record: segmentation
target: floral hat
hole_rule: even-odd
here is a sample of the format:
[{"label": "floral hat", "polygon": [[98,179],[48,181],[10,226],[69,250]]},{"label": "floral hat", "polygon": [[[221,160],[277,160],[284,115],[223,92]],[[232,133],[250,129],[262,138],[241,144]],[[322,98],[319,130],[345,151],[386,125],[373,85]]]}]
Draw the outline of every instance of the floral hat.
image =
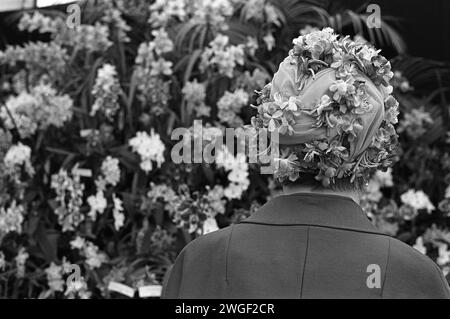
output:
[{"label": "floral hat", "polygon": [[393,75],[389,61],[378,53],[380,52],[362,39],[354,40],[348,37],[338,37],[330,27],[300,36],[292,41],[294,45],[274,76],[272,81],[260,93],[257,106],[258,114],[252,118],[252,126],[257,129],[264,128],[271,132],[279,132],[279,145],[282,155],[275,158],[275,166],[274,176],[280,181],[288,180],[294,181],[302,177],[302,173],[313,174],[326,187],[341,178],[349,178],[352,183],[357,180],[367,180],[372,172],[377,169],[386,170],[396,160],[397,135],[393,124],[397,123],[398,101],[391,95],[392,87],[389,82]]}]

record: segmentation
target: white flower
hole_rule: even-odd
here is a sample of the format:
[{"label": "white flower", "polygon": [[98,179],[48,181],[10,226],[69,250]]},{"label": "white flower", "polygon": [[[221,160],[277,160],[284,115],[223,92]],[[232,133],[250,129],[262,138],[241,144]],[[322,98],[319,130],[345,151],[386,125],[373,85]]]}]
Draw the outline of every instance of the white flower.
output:
[{"label": "white flower", "polygon": [[71,241],[70,244],[72,249],[76,249],[80,250],[80,254],[84,256],[86,259],[85,261],[88,266],[93,269],[98,268],[108,259],[105,253],[101,252],[97,246],[81,237],[77,236],[77,238]]},{"label": "white flower", "polygon": [[164,161],[164,153],[165,147],[163,143],[160,138],[159,134],[153,132],[153,129],[150,135],[145,132],[137,132],[136,136],[128,141],[130,146],[131,146],[133,151],[139,154],[141,158],[141,163],[140,167],[146,172],[150,172],[153,168],[152,161],[156,162],[159,168]]},{"label": "white flower", "polygon": [[423,242],[423,238],[421,236],[416,239],[415,245],[413,245],[413,249],[414,248],[423,254],[426,255],[427,251],[426,247],[425,247]]},{"label": "white flower", "polygon": [[79,278],[77,279],[79,280],[70,281],[67,283],[67,287],[65,292],[64,295],[71,299],[75,298],[77,295],[82,299],[89,299],[92,293],[88,291],[87,283],[83,277]]},{"label": "white flower", "polygon": [[85,239],[79,236],[78,235],[75,239],[70,242],[70,245],[72,249],[82,249],[84,247],[85,243]]},{"label": "white flower", "polygon": [[[58,95],[55,89],[46,84],[39,84],[38,86],[31,88],[30,93],[23,91],[17,96],[11,97],[6,101],[6,106],[10,113],[8,113],[5,107],[0,107],[0,117],[4,122],[6,127],[9,129],[17,128],[21,136],[25,138],[34,135],[38,129],[46,130],[49,126],[61,127],[72,118],[73,110],[73,101],[67,94],[63,95]],[[14,120],[12,122],[11,115]]]},{"label": "white flower", "polygon": [[244,65],[244,45],[242,44],[236,46],[228,45],[229,39],[226,35],[218,34],[214,40],[210,42],[208,47],[204,51],[202,55],[202,59],[200,65],[200,69],[204,70],[209,67],[213,68],[217,68],[219,74],[232,78],[234,70],[237,65]]},{"label": "white flower", "polygon": [[160,30],[153,30],[151,34],[155,37],[154,38],[152,42],[154,47],[155,52],[159,55],[172,51],[174,47],[173,43],[169,37],[166,31],[162,28],[158,29]]},{"label": "white flower", "polygon": [[415,192],[412,188],[405,193],[401,195],[401,200],[404,204],[408,205],[417,210],[422,209],[426,209],[428,213],[429,213],[435,209],[435,207],[431,202],[428,197],[422,190],[416,191]]},{"label": "white flower", "polygon": [[14,200],[7,209],[3,207],[0,208],[0,234],[6,234],[13,231],[20,233],[22,232],[22,223],[24,219],[23,215],[24,213],[24,209],[22,205],[17,205]]},{"label": "white flower", "polygon": [[113,203],[114,205],[113,210],[114,226],[116,230],[119,230],[124,225],[125,215],[123,214],[123,210],[122,201],[113,194]]},{"label": "white flower", "polygon": [[224,195],[229,199],[236,199],[241,197],[244,191],[246,191],[250,183],[248,177],[248,165],[245,154],[239,153],[235,156],[229,152],[225,145],[223,148],[217,151],[216,163],[218,167],[223,167],[227,171],[229,171],[228,178],[230,182],[228,186],[224,191]]},{"label": "white flower", "polygon": [[107,206],[107,202],[105,197],[103,191],[98,191],[96,195],[92,195],[87,198],[87,201],[90,207],[89,215],[94,222],[96,219],[97,213],[102,214],[104,214],[103,213]]},{"label": "white flower", "polygon": [[95,83],[93,88],[92,93],[95,97],[95,100],[91,110],[90,115],[93,116],[100,110],[110,121],[119,109],[120,107],[118,101],[119,95],[121,91],[119,81],[117,77],[117,72],[115,66],[109,64],[105,64],[98,70]]},{"label": "white flower", "polygon": [[203,226],[203,234],[207,234],[218,230],[219,229],[215,218],[213,217],[209,217],[204,221]]},{"label": "white flower", "polygon": [[273,33],[267,33],[263,38],[263,40],[265,43],[268,51],[272,51],[272,50],[275,45],[275,39],[272,34]]},{"label": "white flower", "polygon": [[443,266],[450,262],[450,252],[448,249],[448,245],[443,243],[439,243],[438,249],[438,253],[439,255],[436,261],[438,265]]},{"label": "white flower", "polygon": [[361,58],[367,60],[367,61],[371,61],[372,57],[377,56],[380,52],[382,50],[377,50],[372,47],[367,46],[369,45],[364,45],[360,51],[358,53]]},{"label": "white flower", "polygon": [[109,185],[116,186],[120,180],[120,175],[119,160],[110,156],[107,156],[102,163],[101,167],[101,171],[104,176],[105,181],[107,185]]},{"label": "white flower", "polygon": [[34,175],[34,170],[31,164],[31,149],[30,147],[19,142],[17,145],[12,145],[8,150],[3,160],[6,167],[9,172],[14,173],[18,169],[23,166],[25,170],[30,176]]},{"label": "white flower", "polygon": [[45,272],[47,276],[47,280],[49,288],[53,291],[61,291],[61,293],[64,289],[64,285],[65,283],[63,279],[63,271],[62,266],[58,266],[53,262],[52,261],[49,267],[45,269]]},{"label": "white flower", "polygon": [[240,126],[242,121],[237,115],[241,111],[242,107],[248,103],[249,97],[247,93],[243,89],[239,89],[233,92],[226,91],[223,96],[219,99],[217,103],[218,111],[218,117],[223,123],[227,123],[233,126]]}]

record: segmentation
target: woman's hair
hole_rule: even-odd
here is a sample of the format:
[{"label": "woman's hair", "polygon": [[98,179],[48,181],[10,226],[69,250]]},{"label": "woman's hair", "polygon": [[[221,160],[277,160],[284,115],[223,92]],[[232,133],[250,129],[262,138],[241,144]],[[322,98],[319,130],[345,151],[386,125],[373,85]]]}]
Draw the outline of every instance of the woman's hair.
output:
[{"label": "woman's hair", "polygon": [[[355,181],[351,182],[349,177],[343,177],[345,178],[336,179],[332,182],[330,184],[327,188],[336,191],[356,191],[358,192],[363,191],[365,183],[362,178],[356,178]],[[313,190],[317,190],[324,189],[322,182],[317,180],[314,174],[308,173],[301,173],[299,178],[294,181],[286,180],[280,183],[284,186],[303,186],[312,187]]]}]

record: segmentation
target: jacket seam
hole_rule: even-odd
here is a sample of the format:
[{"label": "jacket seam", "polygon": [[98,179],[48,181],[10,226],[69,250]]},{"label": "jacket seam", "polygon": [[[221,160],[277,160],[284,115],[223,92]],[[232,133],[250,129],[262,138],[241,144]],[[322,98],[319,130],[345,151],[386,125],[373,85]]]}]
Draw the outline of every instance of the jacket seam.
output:
[{"label": "jacket seam", "polygon": [[229,285],[228,274],[228,268],[229,250],[232,235],[234,228],[234,223],[231,227],[230,233],[228,239],[226,249],[226,253],[225,270],[225,282],[227,286]]},{"label": "jacket seam", "polygon": [[332,226],[321,225],[317,224],[299,223],[279,224],[269,223],[250,221],[243,221],[238,224],[254,224],[272,226],[300,226],[313,227],[326,228],[339,230],[348,231],[352,231],[362,233],[373,234],[385,236],[389,238],[391,237],[390,235],[375,231],[363,230],[359,229],[342,227]]},{"label": "jacket seam", "polygon": [[384,272],[384,277],[380,295],[381,299],[383,299],[383,295],[386,282],[388,273],[388,269],[390,258],[391,242],[391,238],[388,238],[388,252],[387,257],[386,264]]},{"label": "jacket seam", "polygon": [[300,299],[302,299],[303,293],[303,287],[304,279],[306,268],[307,260],[309,245],[309,236],[310,226],[308,226],[307,231],[306,245],[305,254],[303,265],[303,270],[301,278],[300,293]]}]

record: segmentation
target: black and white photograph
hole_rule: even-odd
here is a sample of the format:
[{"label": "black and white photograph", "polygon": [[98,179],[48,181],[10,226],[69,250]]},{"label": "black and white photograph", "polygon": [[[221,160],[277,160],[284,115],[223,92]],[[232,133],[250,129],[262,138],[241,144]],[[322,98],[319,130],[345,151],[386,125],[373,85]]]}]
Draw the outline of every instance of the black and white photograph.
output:
[{"label": "black and white photograph", "polygon": [[366,0],[0,0],[0,300],[45,299],[31,303],[67,303],[63,299],[127,299],[164,317],[232,317],[236,315],[284,318],[288,310],[301,308],[304,299],[450,299],[450,2],[446,0]]}]

